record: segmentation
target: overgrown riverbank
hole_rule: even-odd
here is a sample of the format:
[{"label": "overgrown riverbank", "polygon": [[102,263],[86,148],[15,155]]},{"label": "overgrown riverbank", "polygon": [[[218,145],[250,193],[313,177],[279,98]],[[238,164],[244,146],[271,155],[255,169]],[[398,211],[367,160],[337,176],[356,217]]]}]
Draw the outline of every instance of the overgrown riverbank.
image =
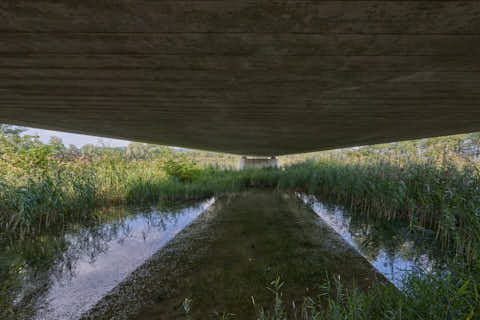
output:
[{"label": "overgrown riverbank", "polygon": [[471,260],[478,259],[480,244],[480,177],[477,166],[473,164],[458,166],[450,162],[441,167],[429,162],[415,162],[398,165],[384,162],[346,163],[329,160],[299,164],[279,169],[249,170],[241,171],[206,169],[198,169],[188,162],[171,160],[170,166],[186,166],[182,174],[167,168],[162,160],[128,162],[118,158],[106,156],[96,161],[80,161],[72,163],[50,163],[42,170],[37,169],[17,175],[13,170],[4,176],[0,189],[1,231],[19,238],[45,230],[51,225],[92,218],[89,214],[96,207],[114,205],[133,205],[163,201],[180,201],[204,198],[230,192],[236,192],[252,188],[271,188],[283,190],[300,191],[318,195],[327,200],[344,205],[363,214],[373,215],[381,219],[393,220],[398,219],[410,221],[413,231],[431,231],[443,247]]},{"label": "overgrown riverbank", "polygon": [[[315,154],[310,160],[287,158],[289,164],[279,168],[240,171],[212,166],[212,157],[204,163],[190,153],[146,145],[132,153],[107,147],[101,147],[85,152],[64,147],[60,142],[44,144],[34,137],[22,136],[14,132],[4,132],[0,137],[0,240],[19,241],[23,239],[33,239],[53,228],[66,228],[79,222],[102,219],[94,209],[116,205],[136,205],[163,202],[174,203],[247,190],[251,188],[273,189],[314,194],[327,202],[343,205],[355,214],[393,223],[399,221],[409,223],[409,232],[421,235],[433,246],[439,246],[454,268],[449,277],[414,277],[406,284],[407,295],[395,295],[379,289],[367,294],[352,291],[341,295],[328,292],[319,300],[309,300],[305,307],[312,313],[301,319],[358,319],[359,312],[372,318],[389,315],[393,319],[425,319],[434,315],[443,319],[473,319],[479,316],[480,232],[480,164],[474,160],[478,155],[478,136],[451,137],[440,140],[430,139],[405,143]],[[465,154],[466,145],[475,142],[474,154]],[[427,308],[436,304],[444,308],[439,314]],[[20,265],[7,271],[14,274],[22,269]],[[317,314],[312,303],[324,306]],[[282,319],[276,316],[263,314],[264,319]],[[417,314],[415,310],[426,311]]]}]

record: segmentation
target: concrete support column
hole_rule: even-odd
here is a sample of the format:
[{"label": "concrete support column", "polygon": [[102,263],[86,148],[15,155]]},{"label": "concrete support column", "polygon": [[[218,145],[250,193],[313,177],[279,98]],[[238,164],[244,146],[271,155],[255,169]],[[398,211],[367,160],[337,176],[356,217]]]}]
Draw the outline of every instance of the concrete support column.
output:
[{"label": "concrete support column", "polygon": [[278,159],[275,157],[252,157],[242,156],[240,160],[239,159],[239,164],[238,166],[239,170],[245,169],[258,168],[274,167],[278,167]]}]

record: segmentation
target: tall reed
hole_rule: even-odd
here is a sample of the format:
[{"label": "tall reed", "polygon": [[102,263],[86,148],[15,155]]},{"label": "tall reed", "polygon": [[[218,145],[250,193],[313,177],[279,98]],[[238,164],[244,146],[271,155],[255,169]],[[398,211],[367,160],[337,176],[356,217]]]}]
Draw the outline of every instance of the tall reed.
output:
[{"label": "tall reed", "polygon": [[392,160],[383,156],[331,158],[327,157],[286,167],[238,171],[196,166],[191,159],[159,158],[144,160],[129,160],[119,155],[105,153],[93,159],[76,159],[69,161],[48,158],[43,153],[39,155],[34,153],[5,159],[0,165],[0,232],[4,235],[19,237],[40,232],[52,225],[65,223],[69,221],[95,218],[92,214],[94,207],[116,205],[132,205],[162,201],[180,201],[204,198],[229,192],[236,192],[252,188],[266,188],[314,193],[329,201],[344,205],[356,213],[387,220],[407,220],[413,231],[431,230],[442,247],[471,261],[480,258],[480,171],[477,163],[451,157],[436,161],[418,158],[402,157]]}]

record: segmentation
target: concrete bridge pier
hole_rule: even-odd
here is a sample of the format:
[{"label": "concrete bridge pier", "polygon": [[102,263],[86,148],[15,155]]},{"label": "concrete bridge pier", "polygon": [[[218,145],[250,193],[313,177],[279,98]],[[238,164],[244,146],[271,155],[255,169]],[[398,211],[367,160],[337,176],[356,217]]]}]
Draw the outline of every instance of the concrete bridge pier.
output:
[{"label": "concrete bridge pier", "polygon": [[278,167],[278,160],[275,156],[269,157],[252,157],[242,156],[239,161],[239,165],[238,166],[239,170],[245,169],[258,168],[274,167]]}]

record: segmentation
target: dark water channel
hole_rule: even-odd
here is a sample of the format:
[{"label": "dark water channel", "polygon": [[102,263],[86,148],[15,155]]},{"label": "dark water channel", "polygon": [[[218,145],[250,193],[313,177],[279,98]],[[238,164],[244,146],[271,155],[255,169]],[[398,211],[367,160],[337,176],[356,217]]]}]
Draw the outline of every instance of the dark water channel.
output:
[{"label": "dark water channel", "polygon": [[404,230],[405,226],[381,226],[367,219],[356,220],[338,207],[326,206],[313,197],[304,195],[291,195],[265,191],[254,191],[204,201],[178,208],[133,211],[120,208],[110,221],[90,227],[80,227],[57,236],[49,235],[19,244],[11,244],[1,249],[0,268],[20,266],[17,277],[2,272],[4,284],[8,280],[8,298],[3,291],[3,302],[11,311],[2,313],[12,318],[29,319],[172,319],[182,317],[182,303],[186,297],[192,298],[195,318],[202,318],[226,311],[252,316],[251,297],[255,296],[260,303],[272,300],[264,285],[279,275],[286,284],[286,297],[293,300],[315,293],[315,286],[324,282],[327,273],[338,275],[346,285],[354,282],[366,291],[376,279],[387,279],[400,289],[404,276],[416,268],[432,269],[435,261],[429,250]]}]

